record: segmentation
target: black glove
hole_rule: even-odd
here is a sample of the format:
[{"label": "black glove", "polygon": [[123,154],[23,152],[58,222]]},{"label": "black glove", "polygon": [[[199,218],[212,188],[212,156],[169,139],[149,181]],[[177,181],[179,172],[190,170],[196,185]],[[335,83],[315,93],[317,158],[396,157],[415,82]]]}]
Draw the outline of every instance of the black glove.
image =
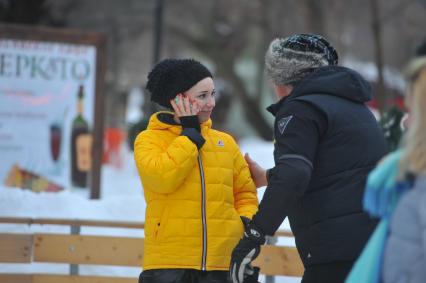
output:
[{"label": "black glove", "polygon": [[179,119],[183,128],[192,128],[196,129],[199,133],[201,131],[200,126],[199,120],[197,115],[193,115],[189,116],[183,116],[179,117]]},{"label": "black glove", "polygon": [[251,264],[248,264],[246,269],[245,272],[244,283],[259,283],[258,280],[260,268],[251,266]]},{"label": "black glove", "polygon": [[234,249],[231,255],[230,272],[230,278],[233,283],[238,283],[253,282],[255,281],[244,281],[245,279],[253,276],[253,270],[257,270],[257,277],[258,275],[258,269],[251,266],[251,262],[259,255],[260,251],[260,246],[265,243],[265,236],[249,219],[245,217],[241,217],[244,224],[245,231],[243,237]]},{"label": "black glove", "polygon": [[206,140],[202,137],[201,132],[199,121],[197,116],[195,115],[191,115],[193,116],[185,116],[179,117],[181,124],[183,129],[181,135],[187,136],[197,147],[199,149],[204,145],[205,141]]}]

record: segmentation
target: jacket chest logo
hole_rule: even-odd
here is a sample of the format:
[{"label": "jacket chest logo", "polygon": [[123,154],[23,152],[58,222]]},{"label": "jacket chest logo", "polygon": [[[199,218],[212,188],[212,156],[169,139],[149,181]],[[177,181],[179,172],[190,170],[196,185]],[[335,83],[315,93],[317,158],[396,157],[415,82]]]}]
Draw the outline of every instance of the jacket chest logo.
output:
[{"label": "jacket chest logo", "polygon": [[217,145],[219,147],[224,147],[224,142],[222,140],[218,140]]}]

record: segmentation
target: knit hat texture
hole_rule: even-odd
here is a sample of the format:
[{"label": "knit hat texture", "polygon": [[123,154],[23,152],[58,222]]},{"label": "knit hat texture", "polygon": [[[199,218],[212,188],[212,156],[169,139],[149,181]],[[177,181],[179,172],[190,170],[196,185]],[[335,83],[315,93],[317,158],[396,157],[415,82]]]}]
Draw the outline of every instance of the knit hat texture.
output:
[{"label": "knit hat texture", "polygon": [[284,38],[279,38],[272,41],[265,56],[265,67],[266,73],[273,83],[280,85],[295,84],[315,69],[319,67],[338,64],[338,55],[336,51],[324,37],[314,34],[297,34]]},{"label": "knit hat texture", "polygon": [[151,101],[155,102],[164,107],[171,109],[173,109],[169,101],[175,98],[178,94],[186,91],[205,78],[209,77],[213,78],[211,72],[203,65],[199,62],[193,59],[164,59],[155,65],[154,67],[148,75],[146,88],[151,95]]}]

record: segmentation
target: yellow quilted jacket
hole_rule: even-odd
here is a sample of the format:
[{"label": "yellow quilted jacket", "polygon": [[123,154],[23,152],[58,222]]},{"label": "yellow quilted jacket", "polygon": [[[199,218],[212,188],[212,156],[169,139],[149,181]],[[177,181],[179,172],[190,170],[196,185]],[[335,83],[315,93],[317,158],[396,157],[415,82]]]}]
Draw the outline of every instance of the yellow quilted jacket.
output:
[{"label": "yellow quilted jacket", "polygon": [[196,146],[188,137],[180,135],[182,129],[180,125],[172,125],[161,122],[156,115],[172,115],[167,112],[160,112],[152,115],[147,129],[136,137],[134,150],[135,160],[143,187],[146,203],[144,269],[183,268],[203,270],[228,270],[232,250],[242,236],[243,228],[240,216],[251,217],[257,211],[258,201],[255,186],[251,178],[248,167],[235,141],[227,134],[211,129],[211,119],[201,125],[201,132],[206,141],[199,152]]}]

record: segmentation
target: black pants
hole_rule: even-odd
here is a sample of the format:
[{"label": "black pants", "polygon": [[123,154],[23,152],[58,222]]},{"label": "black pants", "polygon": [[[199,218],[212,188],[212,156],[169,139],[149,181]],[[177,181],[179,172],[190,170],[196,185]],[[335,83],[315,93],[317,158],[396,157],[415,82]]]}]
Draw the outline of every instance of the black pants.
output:
[{"label": "black pants", "polygon": [[306,267],[301,283],[342,283],[344,282],[354,263],[353,261],[343,261],[339,262],[335,262],[326,264],[319,264]]},{"label": "black pants", "polygon": [[152,270],[146,270],[141,273],[139,277],[139,283],[228,283],[228,271],[203,271],[191,269],[154,269]]}]

